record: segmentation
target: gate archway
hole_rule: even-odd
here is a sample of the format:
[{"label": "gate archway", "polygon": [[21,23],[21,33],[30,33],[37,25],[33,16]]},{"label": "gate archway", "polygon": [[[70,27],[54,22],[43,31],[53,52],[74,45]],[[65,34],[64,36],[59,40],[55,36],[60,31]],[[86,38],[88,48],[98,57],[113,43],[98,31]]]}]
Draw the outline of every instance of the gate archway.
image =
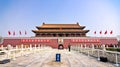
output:
[{"label": "gate archway", "polygon": [[58,49],[64,49],[64,48],[63,44],[59,44],[58,47]]}]

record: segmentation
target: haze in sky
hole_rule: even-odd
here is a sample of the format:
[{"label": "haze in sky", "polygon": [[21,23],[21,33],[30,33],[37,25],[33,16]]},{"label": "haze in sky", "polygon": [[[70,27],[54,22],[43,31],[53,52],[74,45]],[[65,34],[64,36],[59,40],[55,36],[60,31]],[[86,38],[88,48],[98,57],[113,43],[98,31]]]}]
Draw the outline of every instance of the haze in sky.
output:
[{"label": "haze in sky", "polygon": [[[103,37],[110,36],[115,36],[120,35],[120,30],[119,32],[120,26],[120,0],[0,0],[0,36],[7,37],[9,36],[8,33],[9,30],[12,33],[14,30],[16,33],[17,34],[13,37],[22,36],[20,37],[24,36],[28,37],[29,36],[34,36],[34,33],[30,30],[34,30],[37,28],[34,26],[38,26],[42,25],[43,22],[47,23],[58,24],[64,23],[69,24],[74,24],[78,22],[79,22],[80,25],[86,26],[85,30],[86,29],[90,30],[90,32],[86,35],[91,36],[103,36]],[[109,33],[112,29],[113,33],[114,34],[110,35]],[[103,33],[102,35],[98,34],[101,30]],[[27,31],[27,35],[24,35],[24,31]],[[108,34],[104,35],[104,33],[107,30]],[[23,32],[22,33],[22,35],[19,35],[19,31]],[[96,31],[96,35],[94,33],[94,31]],[[13,36],[12,34],[11,37]]]}]

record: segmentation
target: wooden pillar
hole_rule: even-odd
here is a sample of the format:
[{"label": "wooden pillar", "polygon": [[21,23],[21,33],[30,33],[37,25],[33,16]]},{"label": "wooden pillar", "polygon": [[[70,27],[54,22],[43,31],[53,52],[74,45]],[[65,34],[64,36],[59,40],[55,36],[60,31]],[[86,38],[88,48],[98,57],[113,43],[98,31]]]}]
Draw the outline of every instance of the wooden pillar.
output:
[{"label": "wooden pillar", "polygon": [[73,37],[76,37],[76,33],[75,34],[74,32]]},{"label": "wooden pillar", "polygon": [[41,33],[39,35],[41,38]]},{"label": "wooden pillar", "polygon": [[40,33],[41,38],[42,37],[42,33]]},{"label": "wooden pillar", "polygon": [[64,37],[66,37],[66,33],[63,33]]},{"label": "wooden pillar", "polygon": [[50,33],[50,36],[53,37],[53,35],[54,34]]},{"label": "wooden pillar", "polygon": [[85,36],[86,36],[85,32],[84,35]]},{"label": "wooden pillar", "polygon": [[59,36],[57,32],[56,35],[57,38]]},{"label": "wooden pillar", "polygon": [[81,38],[81,33],[79,35]]},{"label": "wooden pillar", "polygon": [[45,37],[47,37],[47,33],[45,33]]},{"label": "wooden pillar", "polygon": [[76,32],[76,37],[78,37],[78,34]]},{"label": "wooden pillar", "polygon": [[70,32],[69,35],[71,37],[72,37]]}]

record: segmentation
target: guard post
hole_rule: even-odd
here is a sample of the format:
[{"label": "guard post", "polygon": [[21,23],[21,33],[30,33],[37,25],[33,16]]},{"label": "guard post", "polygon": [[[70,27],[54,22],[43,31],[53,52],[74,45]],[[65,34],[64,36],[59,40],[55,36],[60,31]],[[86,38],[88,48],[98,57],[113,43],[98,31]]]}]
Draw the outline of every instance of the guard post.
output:
[{"label": "guard post", "polygon": [[61,55],[62,54],[58,53],[56,55],[56,62],[61,62]]}]

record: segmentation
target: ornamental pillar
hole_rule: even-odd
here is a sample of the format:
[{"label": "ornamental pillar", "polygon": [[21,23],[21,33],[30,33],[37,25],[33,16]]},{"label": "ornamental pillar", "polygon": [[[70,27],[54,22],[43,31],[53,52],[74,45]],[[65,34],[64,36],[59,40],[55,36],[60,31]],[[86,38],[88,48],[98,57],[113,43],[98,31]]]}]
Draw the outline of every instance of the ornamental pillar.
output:
[{"label": "ornamental pillar", "polygon": [[58,37],[58,33],[56,33],[56,37]]},{"label": "ornamental pillar", "polygon": [[41,33],[39,35],[41,38]]},{"label": "ornamental pillar", "polygon": [[50,37],[53,37],[53,35],[54,34],[50,33]]},{"label": "ornamental pillar", "polygon": [[69,35],[71,37],[72,37],[70,32]]},{"label": "ornamental pillar", "polygon": [[67,34],[63,33],[64,37],[66,37],[66,35]]},{"label": "ornamental pillar", "polygon": [[76,33],[74,33],[75,38],[76,37]]}]

